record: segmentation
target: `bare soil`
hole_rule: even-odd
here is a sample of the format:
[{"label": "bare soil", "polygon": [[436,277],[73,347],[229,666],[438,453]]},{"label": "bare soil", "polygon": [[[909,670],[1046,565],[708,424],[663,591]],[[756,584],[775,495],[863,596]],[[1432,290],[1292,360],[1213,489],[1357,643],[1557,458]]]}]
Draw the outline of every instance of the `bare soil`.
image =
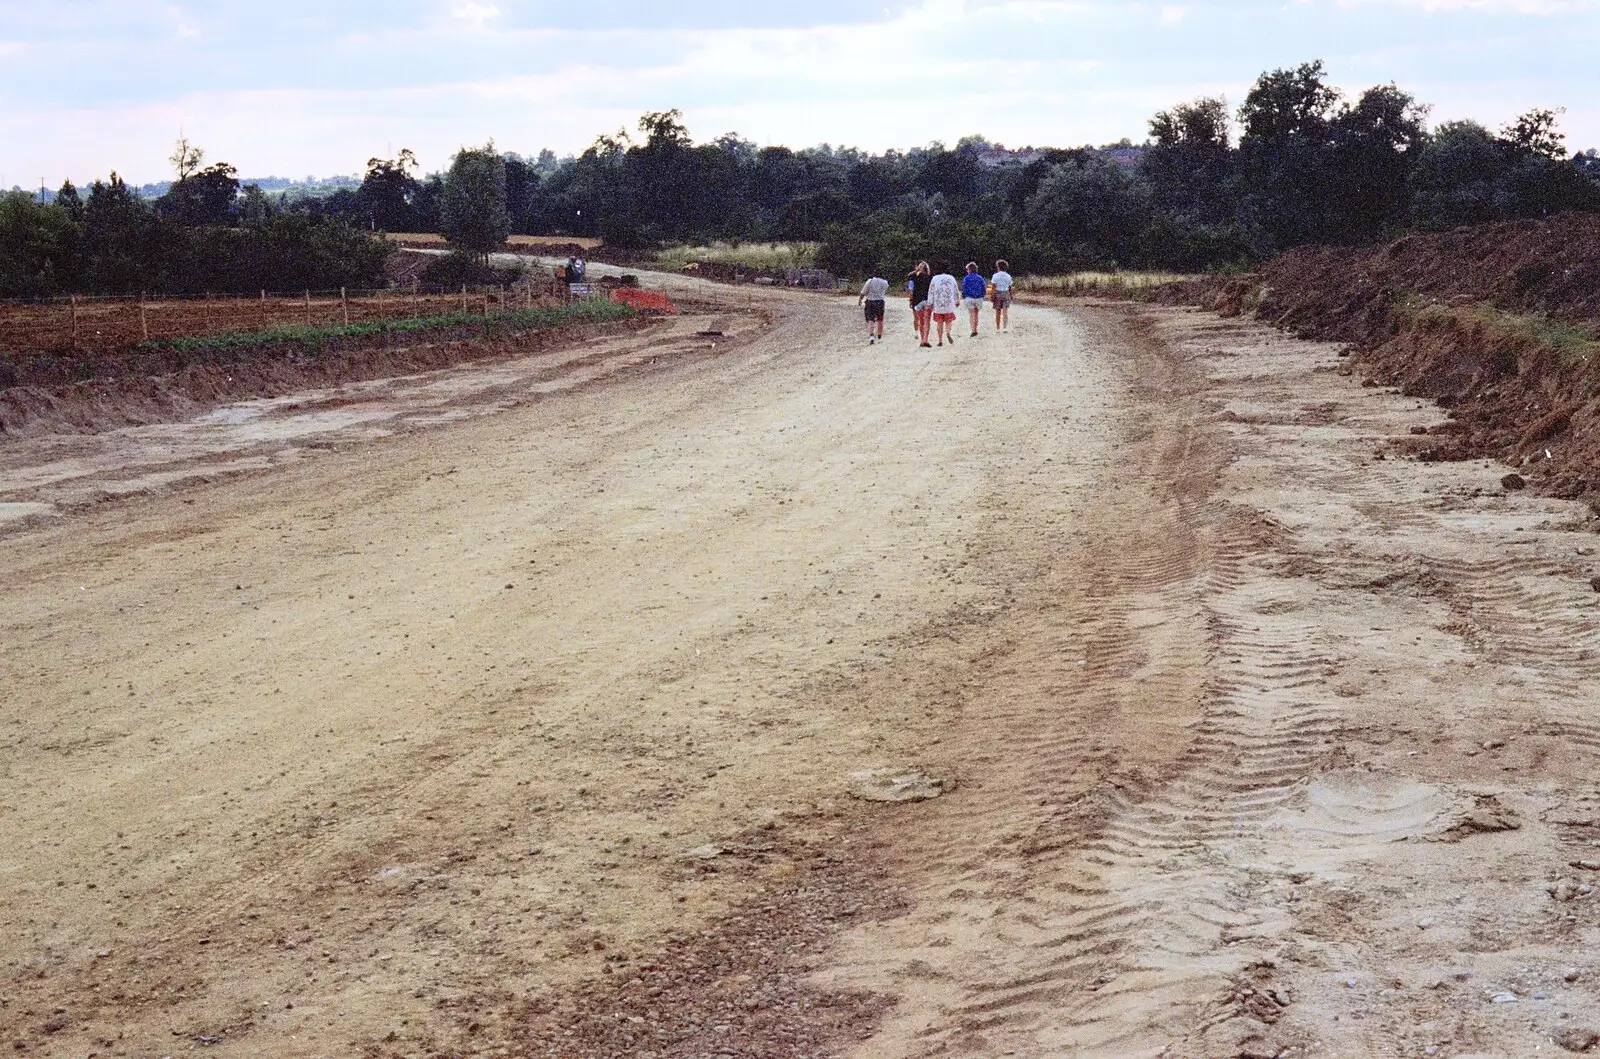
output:
[{"label": "bare soil", "polygon": [[[325,422],[311,454],[190,476],[240,439],[191,423],[168,428],[187,445],[157,478],[134,441],[103,448],[86,480],[140,480],[112,503],[58,505],[0,537],[0,1036],[20,1055],[455,1056],[1521,1055],[1587,1047],[1600,994],[1600,734],[1593,525],[1581,505],[1500,487],[1501,466],[1402,459],[1393,442],[1440,421],[1436,407],[1340,373],[1340,349],[1194,310],[1107,304],[1015,307],[1013,332],[920,350],[900,312],[883,347],[865,346],[852,300],[724,288],[664,277],[678,304],[722,307],[590,346],[340,393],[388,431]],[[894,806],[851,799],[851,773],[883,765],[917,769],[954,785],[942,798]],[[0,473],[0,503],[45,487],[48,445],[21,438]]]},{"label": "bare soil", "polygon": [[[1198,304],[1232,315],[1249,313],[1300,336],[1348,342],[1356,352],[1351,365],[1370,379],[1447,405],[1451,415],[1407,448],[1431,460],[1490,456],[1527,469],[1540,487],[1556,495],[1600,501],[1600,287],[1600,214],[1565,214],[1543,220],[1508,222],[1403,238],[1385,246],[1366,248],[1300,248],[1277,257],[1257,275],[1175,283],[1160,294],[1167,301]],[[1552,325],[1565,328],[1568,340],[1587,335],[1589,342],[1551,343]]]}]

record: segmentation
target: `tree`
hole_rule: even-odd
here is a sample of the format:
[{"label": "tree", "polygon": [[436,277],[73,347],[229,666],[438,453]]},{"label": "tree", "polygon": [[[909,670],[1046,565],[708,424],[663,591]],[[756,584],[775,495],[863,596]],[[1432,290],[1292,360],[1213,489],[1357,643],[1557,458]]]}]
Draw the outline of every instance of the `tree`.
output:
[{"label": "tree", "polygon": [[1170,111],[1160,111],[1149,120],[1150,143],[1140,160],[1140,172],[1151,185],[1154,203],[1164,211],[1196,221],[1221,221],[1233,214],[1233,158],[1230,146],[1231,126],[1225,97],[1202,97],[1192,102],[1176,104]]},{"label": "tree", "polygon": [[390,232],[406,231],[412,200],[419,186],[411,171],[419,167],[411,149],[403,148],[394,160],[374,158],[369,159],[364,179],[357,193],[359,209],[365,213],[369,228]]},{"label": "tree", "polygon": [[1061,248],[1075,267],[1120,266],[1139,264],[1140,239],[1150,215],[1149,187],[1118,164],[1085,153],[1073,162],[1053,166],[1028,204],[1027,217],[1030,233]]},{"label": "tree", "polygon": [[533,235],[541,233],[545,227],[542,179],[538,168],[515,154],[505,154],[507,210],[512,231],[518,234]]},{"label": "tree", "polygon": [[65,180],[56,195],[55,202],[59,207],[66,211],[71,220],[76,222],[82,220],[83,204],[76,186],[69,180]]},{"label": "tree", "polygon": [[55,204],[39,203],[34,195],[22,192],[0,193],[0,297],[33,297],[53,295],[71,285],[74,227],[67,212]]},{"label": "tree", "polygon": [[176,182],[158,202],[158,214],[190,226],[225,225],[231,222],[239,187],[235,167],[225,163],[217,163],[197,172],[192,173]]},{"label": "tree", "polygon": [[176,142],[173,154],[169,156],[169,162],[173,167],[180,183],[199,171],[204,159],[204,150],[191,144],[186,136],[181,136]]},{"label": "tree", "polygon": [[1238,111],[1242,130],[1240,145],[1241,174],[1247,204],[1280,247],[1326,241],[1330,232],[1328,190],[1331,127],[1340,97],[1338,91],[1324,83],[1324,64],[1319,60],[1292,69],[1281,69],[1261,74]]},{"label": "tree", "polygon": [[1379,239],[1405,223],[1410,204],[1411,174],[1426,140],[1425,117],[1428,109],[1393,84],[1368,88],[1354,106],[1344,107],[1332,123],[1331,180],[1326,181],[1330,213],[1330,228],[1324,236],[1338,242],[1355,243]]},{"label": "tree", "polygon": [[491,142],[480,148],[462,148],[454,157],[445,179],[440,207],[442,233],[457,252],[468,254],[486,264],[491,253],[503,246],[511,230],[506,208],[506,164]]},{"label": "tree", "polygon": [[1440,231],[1463,225],[1484,223],[1503,217],[1509,204],[1502,201],[1508,164],[1506,156],[1488,129],[1473,120],[1447,122],[1434,131],[1420,151],[1411,176],[1411,222],[1425,230]]},{"label": "tree", "polygon": [[90,187],[84,210],[84,244],[86,251],[82,281],[84,289],[100,293],[132,293],[153,287],[159,273],[160,255],[154,235],[151,211],[114,170],[106,182],[96,180]]},{"label": "tree", "polygon": [[252,183],[242,189],[239,206],[239,220],[242,226],[258,230],[273,216],[274,210],[271,201],[259,185]]},{"label": "tree", "polygon": [[1565,136],[1556,129],[1559,118],[1565,108],[1546,109],[1536,108],[1527,112],[1502,128],[1498,141],[1514,154],[1529,155],[1552,160],[1560,160],[1566,157],[1564,144]]},{"label": "tree", "polygon": [[645,136],[645,142],[626,151],[625,164],[634,193],[634,206],[643,239],[650,242],[666,239],[681,239],[690,234],[699,209],[702,188],[697,178],[697,165],[692,149],[692,141],[677,109],[647,113],[639,119],[638,128]]}]

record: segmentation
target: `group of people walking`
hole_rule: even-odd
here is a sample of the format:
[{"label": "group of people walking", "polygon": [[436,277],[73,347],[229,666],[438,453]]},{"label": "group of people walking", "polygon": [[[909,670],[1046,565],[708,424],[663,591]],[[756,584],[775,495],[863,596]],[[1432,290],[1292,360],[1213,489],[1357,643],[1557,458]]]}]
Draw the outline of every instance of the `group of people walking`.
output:
[{"label": "group of people walking", "polygon": [[[913,316],[914,329],[922,347],[931,347],[930,334],[942,345],[955,340],[955,324],[959,307],[965,307],[968,313],[972,338],[978,336],[980,316],[985,300],[992,304],[996,331],[1008,331],[1013,280],[1005,260],[995,261],[995,273],[986,281],[975,262],[967,262],[961,281],[944,269],[935,274],[927,261],[920,261],[907,277],[906,290]],[[864,306],[869,345],[882,342],[889,282],[875,275],[865,282],[857,301]]]}]

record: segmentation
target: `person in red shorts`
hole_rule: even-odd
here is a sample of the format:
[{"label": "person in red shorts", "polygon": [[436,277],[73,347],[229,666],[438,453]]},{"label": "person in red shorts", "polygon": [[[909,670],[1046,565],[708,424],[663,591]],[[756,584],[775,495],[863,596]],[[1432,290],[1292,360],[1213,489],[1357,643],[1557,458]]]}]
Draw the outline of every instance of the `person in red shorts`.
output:
[{"label": "person in red shorts", "polygon": [[939,275],[934,276],[930,282],[929,295],[931,314],[937,330],[938,344],[942,346],[947,341],[954,343],[954,324],[960,297],[959,287],[954,276],[943,270]]}]

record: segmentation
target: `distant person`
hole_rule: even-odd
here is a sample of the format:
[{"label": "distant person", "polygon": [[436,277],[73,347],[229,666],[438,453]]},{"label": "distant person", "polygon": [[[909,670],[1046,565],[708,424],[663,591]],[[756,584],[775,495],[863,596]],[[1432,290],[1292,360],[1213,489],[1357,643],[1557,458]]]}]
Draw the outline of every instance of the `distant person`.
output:
[{"label": "distant person", "polygon": [[938,345],[942,346],[947,340],[953,344],[954,338],[953,329],[960,298],[959,287],[955,277],[947,272],[941,272],[930,280],[929,297],[932,318],[935,324],[938,340]]},{"label": "distant person", "polygon": [[1008,331],[1009,319],[1009,311],[1012,301],[1013,278],[1008,271],[1008,261],[1001,259],[995,262],[996,270],[991,279],[992,291],[991,295],[995,317],[995,324],[997,331]]},{"label": "distant person", "polygon": [[914,335],[920,335],[918,318],[915,309],[917,299],[915,293],[915,285],[914,278],[908,274],[905,287],[908,299],[908,304],[912,311],[911,316]]},{"label": "distant person", "polygon": [[911,283],[911,293],[910,297],[921,346],[928,347],[932,344],[928,341],[931,318],[931,309],[929,299],[929,292],[932,279],[932,271],[927,261],[921,261],[915,267],[909,278]]},{"label": "distant person", "polygon": [[887,280],[875,275],[866,281],[858,297],[858,304],[863,306],[870,346],[882,341],[886,309],[886,296],[890,285]]},{"label": "distant person", "polygon": [[573,258],[573,267],[575,270],[575,277],[574,282],[583,283],[586,278],[586,262],[580,257]]},{"label": "distant person", "polygon": [[961,282],[961,292],[963,303],[969,314],[971,337],[978,336],[980,316],[987,292],[988,287],[975,262],[968,262],[965,267],[965,274]]}]

